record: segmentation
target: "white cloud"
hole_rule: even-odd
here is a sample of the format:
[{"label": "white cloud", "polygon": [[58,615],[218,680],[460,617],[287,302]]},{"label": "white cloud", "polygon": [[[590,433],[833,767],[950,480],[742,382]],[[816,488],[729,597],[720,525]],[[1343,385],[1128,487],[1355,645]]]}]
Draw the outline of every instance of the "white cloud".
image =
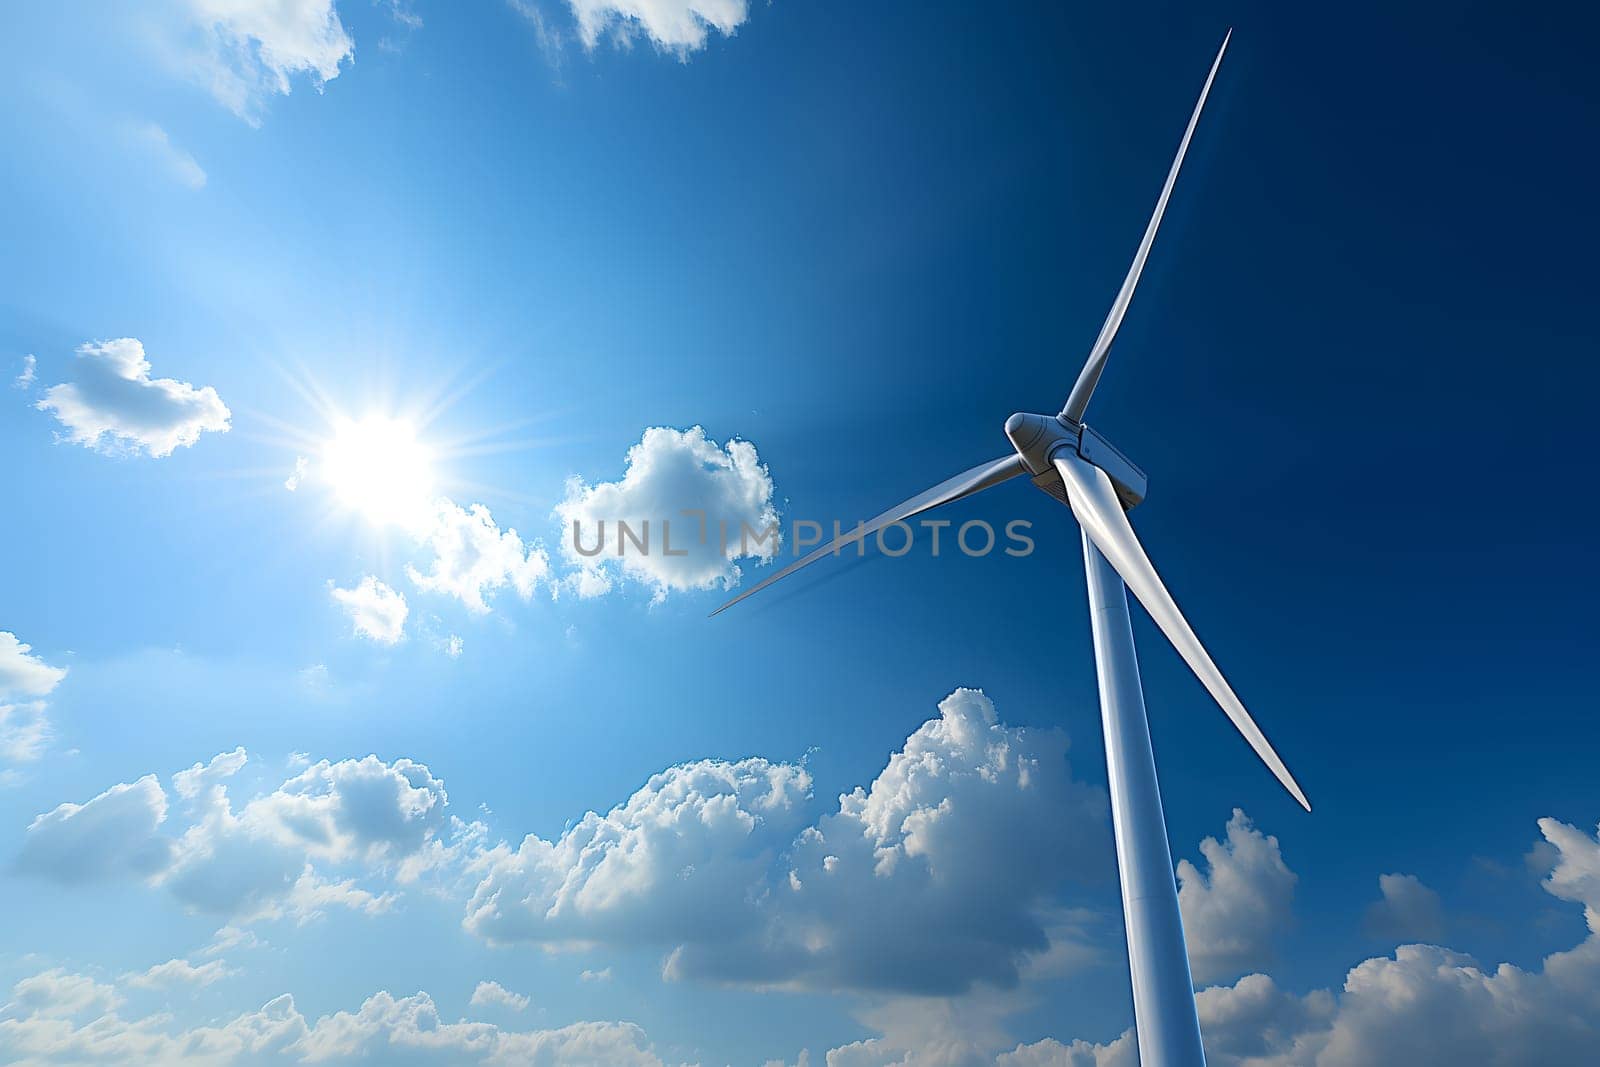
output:
[{"label": "white cloud", "polygon": [[985,989],[957,997],[893,997],[860,1013],[861,1020],[882,1035],[832,1049],[825,1056],[827,1067],[982,1067],[995,1062],[993,1051],[1006,1043],[1001,1020],[1019,1007],[1016,995]]},{"label": "white cloud", "polygon": [[22,642],[12,632],[0,631],[0,701],[25,697],[41,697],[49,695],[66,676],[68,669],[49,666],[33,653],[31,646]]},{"label": "white cloud", "polygon": [[747,892],[762,882],[778,853],[800,828],[811,781],[804,768],[753,758],[732,763],[708,759],[655,774],[633,797],[604,816],[591,812],[553,843],[530,834],[516,851],[502,844],[482,860],[483,877],[468,908],[468,928],[494,942],[539,941],[554,943],[607,940],[656,942],[677,936],[732,936],[732,928],[750,926]]},{"label": "white cloud", "polygon": [[187,770],[175,773],[172,777],[174,790],[184,799],[193,799],[204,789],[218,785],[224,780],[238,773],[247,763],[249,756],[241,745],[230,752],[220,753],[206,764],[195,763]]},{"label": "white cloud", "polygon": [[481,880],[468,907],[467,928],[496,943],[660,945],[670,952],[666,975],[728,983],[940,993],[959,992],[978,982],[1012,985],[1025,961],[1049,949],[1047,903],[1063,882],[1082,871],[1104,872],[1110,860],[1102,792],[1072,781],[1060,733],[1003,727],[982,692],[960,689],[940,704],[940,716],[915,731],[870,787],[841,796],[836,811],[813,823],[807,819],[812,780],[804,767],[752,758],[732,763],[710,759],[667,769],[606,815],[591,812],[553,842],[529,835],[516,850],[502,845],[477,860]]},{"label": "white cloud", "polygon": [[417,30],[422,28],[424,24],[422,17],[414,10],[408,0],[380,0],[389,10],[390,15],[399,25],[408,30]]},{"label": "white cloud", "polygon": [[53,736],[46,702],[19,698],[48,696],[66,675],[68,670],[47,665],[11,632],[0,631],[0,759],[18,763],[36,761]]},{"label": "white cloud", "polygon": [[306,478],[309,468],[309,459],[305,456],[297,456],[293,470],[283,483],[285,489],[291,492],[297,491],[302,481]]},{"label": "white cloud", "polygon": [[10,704],[0,704],[0,758],[14,763],[27,763],[38,760],[54,735],[47,712],[48,708],[43,700]]},{"label": "white cloud", "polygon": [[[1409,1067],[1504,1067],[1521,1064],[1574,1064],[1590,1062],[1600,1042],[1600,841],[1556,819],[1539,820],[1552,867],[1543,887],[1554,896],[1583,905],[1590,934],[1576,947],[1547,956],[1538,970],[1526,970],[1505,962],[1489,970],[1467,955],[1434,945],[1402,944],[1389,956],[1368,959],[1351,969],[1338,993],[1318,989],[1302,997],[1286,991],[1264,974],[1247,975],[1234,984],[1203,990],[1195,998],[1211,1067],[1365,1067],[1372,1064],[1405,1064]],[[1133,1067],[1131,1030],[1111,1045],[1040,1043],[1015,1050],[1020,1058],[1000,1060],[1010,1067],[1051,1064]]]},{"label": "white cloud", "polygon": [[730,37],[748,18],[748,0],[567,0],[578,23],[580,39],[591,50],[609,30],[623,41],[641,33],[658,48],[684,57],[703,48],[712,29]]},{"label": "white cloud", "polygon": [[177,986],[208,986],[230,976],[233,972],[219,958],[197,966],[185,959],[175,958],[163,963],[157,964],[142,972],[131,973],[123,976],[122,981],[126,986],[139,989],[156,989]]},{"label": "white cloud", "polygon": [[12,1009],[0,1018],[0,1057],[14,1063],[134,1063],[181,1067],[259,1067],[313,1063],[402,1063],[419,1067],[598,1067],[662,1067],[662,1061],[639,1026],[624,1022],[582,1022],[554,1029],[519,1031],[473,1021],[446,1022],[426,992],[398,998],[385,991],[370,996],[355,1012],[335,1012],[311,1022],[299,1012],[292,996],[284,994],[223,1024],[178,1030],[166,1014],[126,1019],[116,1013],[122,1001],[114,989],[85,977],[56,970],[22,980],[14,987]]},{"label": "white cloud", "polygon": [[250,949],[262,947],[265,943],[255,933],[250,930],[229,924],[217,929],[210,942],[200,951],[200,955],[213,956],[235,949]]},{"label": "white cloud", "polygon": [[551,24],[540,5],[541,0],[506,0],[509,6],[528,21],[543,58],[558,74],[563,64],[562,52],[566,41],[565,34],[557,27]]},{"label": "white cloud", "polygon": [[108,341],[86,343],[78,347],[74,381],[49,387],[36,405],[37,409],[52,413],[66,429],[65,440],[111,454],[143,454],[157,458],[168,456],[179,446],[193,446],[204,431],[227,432],[231,415],[213,387],[200,387],[170,378],[152,379],[142,343],[130,337]]},{"label": "white cloud", "polygon": [[1554,851],[1553,866],[1543,884],[1546,890],[1559,899],[1584,904],[1592,927],[1596,924],[1596,912],[1600,912],[1600,844],[1576,828],[1552,818],[1543,818],[1537,822],[1545,840]]},{"label": "white cloud", "polygon": [[175,787],[191,809],[181,830],[167,833],[167,797],[154,775],[116,786],[83,805],[65,804],[36,819],[29,827],[14,867],[20,872],[70,883],[113,878],[137,878],[164,889],[188,909],[227,916],[236,923],[283,916],[305,920],[334,907],[374,914],[390,908],[398,898],[392,889],[362,885],[365,878],[404,886],[456,862],[461,852],[476,847],[483,827],[448,817],[445,787],[424,765],[403,758],[387,763],[374,756],[337,762],[321,761],[236,809],[223,782],[245,762],[243,750],[236,750],[173,776]]},{"label": "white cloud", "polygon": [[1437,941],[1443,933],[1443,914],[1439,895],[1413,875],[1390,873],[1379,877],[1381,899],[1367,911],[1367,927],[1375,936],[1397,940]]},{"label": "white cloud", "polygon": [[23,369],[13,380],[13,388],[27,389],[33,384],[36,378],[36,356],[29,354],[23,357]]},{"label": "white cloud", "polygon": [[12,989],[13,1003],[34,1016],[49,1019],[64,1019],[86,1014],[110,1011],[118,1006],[122,999],[114,987],[85,976],[67,972],[59,967],[18,981]]},{"label": "white cloud", "polygon": [[489,610],[488,598],[509,585],[526,601],[549,572],[548,556],[542,547],[525,545],[514,529],[500,530],[487,507],[478,503],[465,510],[446,498],[436,501],[431,521],[426,527],[422,539],[434,554],[427,574],[407,565],[407,574],[421,590],[455,596],[474,612],[485,613]]},{"label": "white cloud", "polygon": [[995,1061],[997,1067],[1140,1067],[1133,1033],[1131,1029],[1109,1044],[1097,1045],[1079,1039],[1065,1045],[1053,1038],[1047,1038],[1033,1044],[1021,1045],[998,1056]]},{"label": "white cloud", "polygon": [[[1017,984],[1081,957],[1084,920],[1061,909],[1059,897],[1079,874],[1101,879],[1112,863],[1103,792],[1072,780],[1062,734],[1004,726],[982,692],[960,689],[940,704],[939,715],[912,733],[870,785],[819,805],[803,763],[704,760],[666,769],[607,814],[590,813],[552,842],[531,835],[518,846],[483,847],[484,828],[452,817],[442,781],[409,759],[323,761],[242,802],[229,796],[248,756],[236,748],[174,774],[172,789],[183,801],[175,818],[154,775],[35,820],[17,867],[68,882],[114,876],[142,880],[190,910],[224,915],[229,923],[194,961],[208,961],[249,939],[248,923],[276,917],[297,921],[335,907],[369,913],[392,907],[402,889],[427,876],[431,887],[472,896],[463,922],[482,938],[553,948],[661,950],[665,977],[758,987],[858,990],[872,998],[862,1017],[902,1040],[917,1027],[999,1049],[1000,1021],[1013,1007]],[[359,1013],[336,1016],[315,1040],[296,1045],[296,1055],[381,1055],[388,1032]],[[511,1063],[557,1038],[496,1036],[482,1046]],[[388,1018],[401,1002],[378,1000],[364,1014]],[[166,1062],[154,1054],[128,1053],[123,1061]],[[585,982],[609,979],[604,968],[583,973]],[[150,858],[140,864],[118,856],[117,849]]]},{"label": "white cloud", "polygon": [[333,0],[183,0],[190,22],[202,38],[200,49],[190,59],[197,75],[223,105],[253,124],[258,123],[264,100],[272,94],[289,94],[294,77],[307,76],[318,90],[339,75],[342,64],[354,57],[354,43],[341,22]]},{"label": "white cloud", "polygon": [[528,1008],[531,1002],[528,996],[510,991],[495,981],[480,981],[475,988],[469,1003],[474,1006],[497,1006],[520,1012]]},{"label": "white cloud", "polygon": [[132,783],[118,784],[81,805],[67,802],[34,819],[27,829],[15,866],[19,872],[74,883],[121,877],[149,878],[164,870],[170,860],[171,842],[158,833],[167,816],[166,794],[153,774]]},{"label": "white cloud", "polygon": [[207,184],[207,174],[190,153],[172,144],[168,134],[162,127],[154,123],[142,123],[131,128],[131,137],[143,152],[147,154],[174,180],[192,190],[199,190]]},{"label": "white cloud", "polygon": [[1199,846],[1209,869],[1203,873],[1185,859],[1177,865],[1180,905],[1193,975],[1197,983],[1235,976],[1270,959],[1271,937],[1289,923],[1292,898],[1297,876],[1282,862],[1277,839],[1257,831],[1243,812],[1235,808],[1226,828],[1226,844],[1207,836]]},{"label": "white cloud", "polygon": [[[655,601],[663,600],[669,592],[733,587],[741,578],[740,559],[770,562],[779,548],[772,478],[750,442],[734,439],[721,447],[698,426],[683,431],[660,427],[646,429],[639,444],[629,449],[622,480],[589,485],[573,478],[556,513],[562,526],[562,555],[568,565],[577,568],[567,582],[582,597],[610,592],[619,579],[630,579],[651,588]],[[650,549],[646,553],[622,538],[621,522]]]},{"label": "white cloud", "polygon": [[219,788],[214,803],[177,841],[173,863],[161,880],[174,895],[190,907],[243,920],[287,914],[305,919],[333,906],[377,914],[393,904],[393,896],[326,873],[353,864],[363,875],[381,870],[407,881],[415,878],[431,863],[430,850],[450,828],[444,810],[448,801],[443,784],[422,765],[403,758],[388,764],[371,755],[360,760],[319,761],[271,792],[250,800],[237,813]]},{"label": "white cloud", "polygon": [[330,584],[330,595],[345,611],[351,620],[354,635],[368,637],[380,643],[393,645],[401,640],[408,609],[404,596],[369,574],[355,588],[345,589]]},{"label": "white cloud", "polygon": [[612,969],[608,967],[598,969],[585,969],[579,974],[580,981],[588,983],[603,983],[610,982],[613,977]]}]

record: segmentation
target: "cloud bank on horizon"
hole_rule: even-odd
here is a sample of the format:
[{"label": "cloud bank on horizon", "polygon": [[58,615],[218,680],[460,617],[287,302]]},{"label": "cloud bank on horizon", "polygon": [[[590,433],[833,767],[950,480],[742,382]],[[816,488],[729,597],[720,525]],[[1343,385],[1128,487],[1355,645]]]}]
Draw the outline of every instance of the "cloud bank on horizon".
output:
[{"label": "cloud bank on horizon", "polygon": [[[557,838],[490,843],[485,824],[451,815],[443,780],[413,759],[319,761],[267,791],[236,803],[228,787],[249,759],[240,748],[172,774],[170,794],[154,774],[40,815],[29,828],[13,870],[69,886],[112,879],[140,883],[226,923],[214,947],[106,982],[57,967],[21,981],[0,1020],[0,1051],[45,1060],[70,1047],[160,1055],[169,1063],[340,1061],[403,1051],[424,1063],[506,1063],[543,1049],[549,1063],[581,1063],[599,1047],[626,1063],[664,1062],[642,1029],[616,1021],[523,1032],[481,1022],[440,1023],[430,996],[375,993],[356,1011],[306,1021],[286,994],[221,1026],[174,1032],[167,1020],[120,1015],[126,1001],[151,987],[224,984],[236,968],[217,954],[260,942],[250,930],[327,913],[382,914],[419,885],[460,901],[465,932],[503,946],[526,945],[556,952],[659,951],[664,980],[855,994],[879,1036],[827,1051],[829,1065],[978,1064],[1129,1067],[1137,1061],[1131,1031],[1106,1044],[1057,1040],[1006,1044],[1004,1019],[1025,1002],[1027,983],[1080,936],[1060,912],[1065,898],[1111,873],[1103,791],[1073,780],[1061,733],[1006,727],[981,691],[955,690],[867,784],[819,808],[804,764],[704,759],[667,768],[605,814],[591,811]],[[1590,936],[1530,972],[1505,963],[1492,971],[1443,946],[1413,943],[1352,967],[1341,989],[1294,994],[1260,971],[1289,916],[1294,881],[1277,843],[1235,810],[1223,837],[1201,842],[1205,868],[1181,861],[1185,925],[1193,929],[1198,967],[1222,981],[1197,996],[1210,1061],[1224,1067],[1343,1067],[1374,1063],[1573,1062],[1600,1037],[1600,840],[1554,819],[1541,820],[1549,895],[1584,907]],[[470,998],[477,1009],[525,1011],[527,996],[483,980]],[[1391,903],[1412,880],[1383,875],[1380,895]],[[1105,955],[1075,955],[1075,968],[1104,966]]]}]

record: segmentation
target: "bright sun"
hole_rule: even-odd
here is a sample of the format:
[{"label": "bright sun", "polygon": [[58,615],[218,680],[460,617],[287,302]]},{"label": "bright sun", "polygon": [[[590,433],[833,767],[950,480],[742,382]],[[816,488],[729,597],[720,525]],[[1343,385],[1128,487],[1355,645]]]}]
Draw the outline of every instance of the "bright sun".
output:
[{"label": "bright sun", "polygon": [[408,421],[382,416],[368,416],[358,420],[339,420],[321,455],[323,475],[341,503],[374,523],[408,525],[417,521],[431,500],[433,487],[432,454],[418,439],[414,428]]}]

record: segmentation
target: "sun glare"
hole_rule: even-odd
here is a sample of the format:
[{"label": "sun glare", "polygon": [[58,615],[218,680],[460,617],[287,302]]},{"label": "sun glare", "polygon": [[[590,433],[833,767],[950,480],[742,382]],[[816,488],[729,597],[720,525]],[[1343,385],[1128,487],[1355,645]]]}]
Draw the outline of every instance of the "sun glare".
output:
[{"label": "sun glare", "polygon": [[418,439],[414,428],[408,421],[382,416],[368,416],[358,421],[342,420],[322,451],[322,473],[339,502],[376,524],[412,525],[427,508],[433,492],[432,454]]}]

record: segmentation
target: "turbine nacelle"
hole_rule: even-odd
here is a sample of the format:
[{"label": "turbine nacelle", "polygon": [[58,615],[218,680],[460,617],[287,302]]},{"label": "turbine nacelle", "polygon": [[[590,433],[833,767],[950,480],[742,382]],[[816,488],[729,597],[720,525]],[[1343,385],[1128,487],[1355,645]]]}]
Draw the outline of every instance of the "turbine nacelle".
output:
[{"label": "turbine nacelle", "polygon": [[1004,430],[1036,485],[1059,500],[1066,501],[1065,487],[1052,459],[1065,448],[1107,474],[1124,509],[1130,510],[1144,500],[1147,488],[1147,478],[1143,471],[1099,433],[1087,425],[1075,423],[1064,417],[1016,412],[1007,419]]}]

